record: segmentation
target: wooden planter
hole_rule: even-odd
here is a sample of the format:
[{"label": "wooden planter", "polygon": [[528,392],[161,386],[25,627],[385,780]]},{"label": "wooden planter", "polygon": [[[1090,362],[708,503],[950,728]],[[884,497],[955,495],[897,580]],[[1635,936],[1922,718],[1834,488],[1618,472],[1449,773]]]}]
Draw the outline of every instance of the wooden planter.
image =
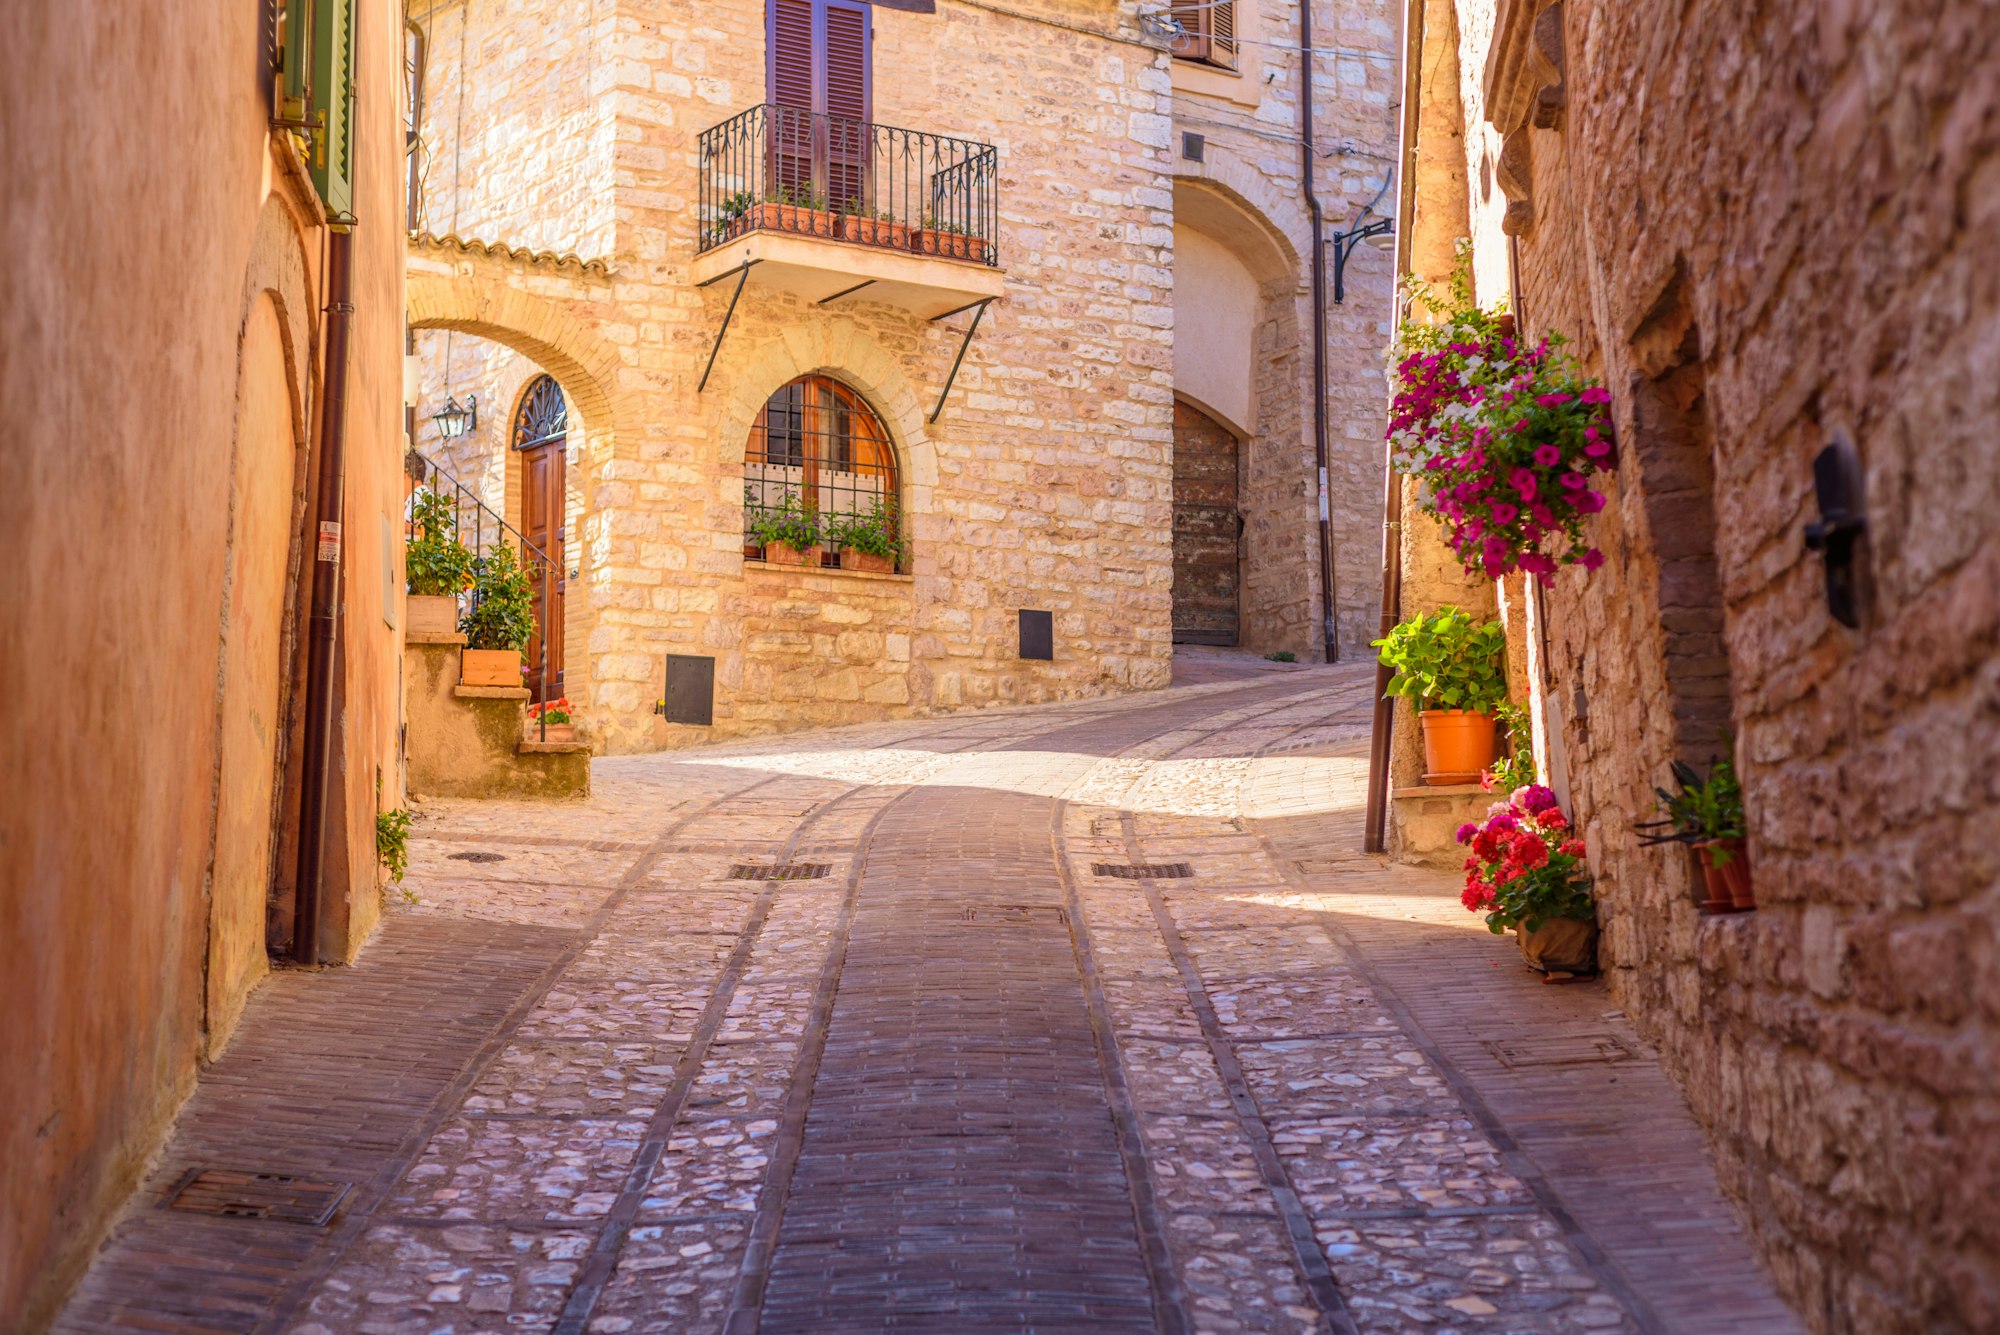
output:
[{"label": "wooden planter", "polygon": [[895,562],[893,557],[862,552],[851,549],[843,548],[840,553],[841,568],[851,570],[871,573],[886,574],[893,573],[895,569]]},{"label": "wooden planter", "polygon": [[458,628],[458,607],[456,598],[446,595],[412,595],[407,597],[407,634],[446,635],[455,633]]},{"label": "wooden planter", "polygon": [[1524,958],[1530,968],[1546,974],[1592,975],[1597,972],[1596,953],[1598,930],[1595,922],[1566,919],[1548,919],[1531,931],[1522,926],[1515,929]]},{"label": "wooden planter", "polygon": [[[1711,913],[1749,910],[1756,907],[1747,848],[1740,837],[1726,840],[1706,841],[1695,845],[1707,883],[1708,899],[1702,905],[1703,911]],[[1717,849],[1726,850],[1729,854],[1725,865],[1718,866],[1715,857]]]},{"label": "wooden planter", "polygon": [[820,564],[818,547],[814,546],[803,550],[797,549],[785,543],[766,543],[763,549],[765,562],[772,565],[795,566],[816,566]]},{"label": "wooden planter", "polygon": [[752,207],[744,216],[744,230],[772,230],[790,233],[831,237],[835,235],[838,218],[829,210],[810,209],[799,205],[764,203]]},{"label": "wooden planter", "polygon": [[908,224],[849,215],[841,218],[841,237],[848,241],[900,249],[909,249],[911,229]]},{"label": "wooden planter", "polygon": [[466,648],[461,653],[461,684],[468,686],[490,686],[519,687],[523,686],[522,653],[515,649],[494,650]]},{"label": "wooden planter", "polygon": [[1424,783],[1434,787],[1476,783],[1495,757],[1495,722],[1491,715],[1467,710],[1421,710],[1420,716],[1423,732],[1426,768]]},{"label": "wooden planter", "polygon": [[960,259],[970,259],[974,257],[976,247],[983,250],[983,244],[964,234],[928,228],[914,230],[911,235],[911,248],[921,254]]}]

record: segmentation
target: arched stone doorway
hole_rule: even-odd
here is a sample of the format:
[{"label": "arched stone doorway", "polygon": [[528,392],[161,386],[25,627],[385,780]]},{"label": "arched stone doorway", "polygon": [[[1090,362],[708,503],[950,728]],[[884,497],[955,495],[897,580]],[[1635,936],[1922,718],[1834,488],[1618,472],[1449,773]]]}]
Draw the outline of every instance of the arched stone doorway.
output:
[{"label": "arched stone doorway", "polygon": [[1240,449],[1237,437],[1219,421],[1187,403],[1176,400],[1173,423],[1173,555],[1172,622],[1174,643],[1235,646],[1241,639],[1241,574]]}]

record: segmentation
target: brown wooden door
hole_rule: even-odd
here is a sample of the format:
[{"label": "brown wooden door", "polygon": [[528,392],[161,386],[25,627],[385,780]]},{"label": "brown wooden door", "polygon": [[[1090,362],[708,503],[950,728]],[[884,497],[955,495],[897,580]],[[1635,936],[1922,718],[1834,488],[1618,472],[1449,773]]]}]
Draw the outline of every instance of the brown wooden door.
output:
[{"label": "brown wooden door", "polygon": [[1177,401],[1174,412],[1173,579],[1172,602],[1173,640],[1177,643],[1234,645],[1240,642],[1239,573],[1238,442],[1226,428],[1198,410]]},{"label": "brown wooden door", "polygon": [[[546,555],[553,570],[551,586],[544,590],[545,566],[531,558],[527,562],[535,594],[536,630],[526,649],[527,681],[537,700],[557,698],[565,694],[563,660],[563,606],[565,583],[565,440],[560,436],[522,449],[522,532],[527,541]],[[542,681],[544,636],[548,639],[547,682]]]},{"label": "brown wooden door", "polygon": [[770,0],[767,12],[768,100],[781,109],[772,113],[769,172],[773,186],[791,191],[795,198],[810,191],[838,213],[863,196],[871,144],[866,126],[870,113],[870,10],[858,0]]}]

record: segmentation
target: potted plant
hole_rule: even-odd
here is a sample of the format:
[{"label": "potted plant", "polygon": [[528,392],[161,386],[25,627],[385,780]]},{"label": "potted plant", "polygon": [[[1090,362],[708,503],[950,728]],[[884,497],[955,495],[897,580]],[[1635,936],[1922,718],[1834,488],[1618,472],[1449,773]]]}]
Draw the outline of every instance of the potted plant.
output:
[{"label": "potted plant", "polygon": [[821,537],[819,516],[807,509],[793,491],[787,489],[778,505],[752,506],[746,530],[749,539],[762,548],[765,562],[775,565],[807,566],[819,564],[818,545]]},{"label": "potted plant", "polygon": [[459,624],[468,641],[462,656],[461,683],[470,686],[522,686],[522,652],[535,631],[534,592],[527,573],[504,541],[473,563],[473,602]]},{"label": "potted plant", "polygon": [[756,195],[748,191],[738,191],[724,198],[718,206],[708,232],[709,245],[721,244],[746,230],[745,219],[757,203]]},{"label": "potted plant", "polygon": [[1665,819],[1637,824],[1643,844],[1683,843],[1694,847],[1703,870],[1707,896],[1700,905],[1704,913],[1743,911],[1756,907],[1746,842],[1741,789],[1731,761],[1725,757],[1713,760],[1706,780],[1691,766],[1677,759],[1671,766],[1676,792],[1655,788]]},{"label": "potted plant", "polygon": [[451,499],[425,487],[415,492],[412,522],[416,535],[407,543],[405,557],[407,588],[407,632],[413,634],[451,634],[458,622],[457,595],[470,584],[473,556],[458,539],[456,509]]},{"label": "potted plant", "polygon": [[1597,930],[1591,880],[1585,870],[1586,848],[1575,834],[1551,788],[1529,783],[1514,790],[1505,801],[1493,804],[1483,821],[1466,823],[1457,830],[1458,843],[1469,846],[1462,902],[1469,911],[1484,912],[1489,930],[1497,934],[1513,928],[1528,966],[1555,978],[1595,974]]},{"label": "potted plant", "polygon": [[557,699],[529,707],[530,740],[545,740],[551,742],[573,742],[575,738],[575,725],[569,702],[565,696]]},{"label": "potted plant", "polygon": [[940,220],[927,215],[923,220],[922,226],[911,235],[911,247],[919,253],[953,258],[968,259],[973,257],[975,242],[963,224],[947,220]]},{"label": "potted plant", "polygon": [[1386,638],[1372,642],[1379,651],[1379,661],[1395,670],[1386,694],[1405,696],[1417,707],[1423,728],[1426,763],[1425,783],[1434,786],[1475,783],[1494,757],[1495,709],[1506,703],[1504,629],[1496,622],[1480,622],[1459,608],[1447,606],[1432,614],[1419,614],[1394,627]]},{"label": "potted plant", "polygon": [[911,229],[907,223],[896,221],[891,211],[870,211],[856,199],[849,201],[840,221],[842,238],[850,241],[899,249],[909,249]]},{"label": "potted plant", "polygon": [[746,210],[744,230],[770,229],[785,232],[832,237],[835,231],[835,216],[830,210],[826,196],[815,184],[808,182],[793,186],[781,186],[767,192],[764,202]]},{"label": "potted plant", "polygon": [[907,541],[902,537],[895,510],[878,497],[867,514],[833,516],[824,525],[826,539],[838,547],[841,568],[876,573],[893,573],[907,557]]}]

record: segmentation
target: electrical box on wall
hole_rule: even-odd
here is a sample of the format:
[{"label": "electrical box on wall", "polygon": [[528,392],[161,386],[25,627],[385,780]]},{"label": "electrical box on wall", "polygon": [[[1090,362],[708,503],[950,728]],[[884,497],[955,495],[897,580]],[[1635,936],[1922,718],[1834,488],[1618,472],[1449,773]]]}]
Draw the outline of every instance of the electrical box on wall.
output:
[{"label": "electrical box on wall", "polygon": [[1053,661],[1053,620],[1051,611],[1022,609],[1019,613],[1019,657],[1024,660]]},{"label": "electrical box on wall", "polygon": [[698,726],[713,726],[714,661],[712,657],[669,654],[665,660],[665,683],[660,711],[668,722]]}]

